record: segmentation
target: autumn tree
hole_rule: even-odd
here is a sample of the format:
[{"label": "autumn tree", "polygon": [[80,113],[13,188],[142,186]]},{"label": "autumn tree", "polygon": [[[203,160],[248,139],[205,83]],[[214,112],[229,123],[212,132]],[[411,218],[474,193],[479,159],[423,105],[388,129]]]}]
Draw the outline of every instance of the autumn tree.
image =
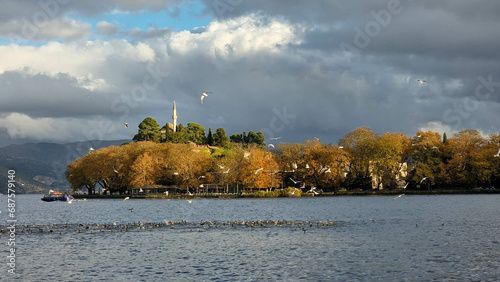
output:
[{"label": "autumn tree", "polygon": [[279,166],[275,158],[274,154],[263,149],[252,149],[243,161],[241,175],[243,184],[247,187],[252,189],[257,188],[257,189],[264,188],[266,189],[271,188],[280,187],[281,181],[279,174]]},{"label": "autumn tree", "polygon": [[276,153],[278,162],[280,166],[282,173],[284,183],[294,186],[294,184],[291,179],[295,181],[299,181],[303,180],[303,175],[306,164],[303,157],[304,155],[305,145],[300,143],[279,143],[276,147],[275,153]]},{"label": "autumn tree", "polygon": [[84,169],[85,163],[81,157],[69,164],[65,173],[67,179],[74,191],[75,190],[81,188],[87,189],[87,193],[90,195],[94,194],[95,188],[95,182],[90,176],[86,174]]},{"label": "autumn tree", "polygon": [[397,186],[398,175],[404,175],[406,171],[405,160],[406,162],[405,151],[409,146],[411,144],[410,139],[401,133],[384,133],[383,135],[378,137],[374,145],[374,150],[373,159],[371,165],[371,169],[374,176],[377,177],[378,188],[387,187],[393,187]]},{"label": "autumn tree", "polygon": [[132,188],[155,184],[156,182],[155,172],[157,171],[156,167],[159,162],[158,158],[154,158],[149,152],[145,152],[138,156],[130,168],[131,180],[130,184]]},{"label": "autumn tree", "polygon": [[220,153],[218,154],[216,153],[212,155],[213,161],[213,170],[212,170],[217,178],[219,183],[231,185],[238,185],[243,184],[242,175],[242,166],[245,157],[245,153],[241,146],[234,146],[230,148],[219,149]]},{"label": "autumn tree", "polygon": [[450,157],[444,166],[446,172],[445,179],[447,183],[463,187],[476,187],[489,180],[490,176],[490,167],[482,152],[487,143],[477,130],[468,129],[461,131],[448,140],[446,147]]},{"label": "autumn tree", "polygon": [[350,132],[339,141],[339,145],[343,147],[350,157],[348,169],[347,181],[349,185],[359,188],[368,189],[372,187],[371,183],[372,179],[371,174],[371,169],[370,165],[374,155],[375,145],[377,138],[377,134],[368,127],[358,127],[358,128]]},{"label": "autumn tree", "polygon": [[312,186],[317,186],[328,187],[337,186],[341,183],[348,160],[348,153],[338,146],[322,143],[318,140],[313,141],[306,141],[303,158],[306,165],[303,176],[306,183]]}]

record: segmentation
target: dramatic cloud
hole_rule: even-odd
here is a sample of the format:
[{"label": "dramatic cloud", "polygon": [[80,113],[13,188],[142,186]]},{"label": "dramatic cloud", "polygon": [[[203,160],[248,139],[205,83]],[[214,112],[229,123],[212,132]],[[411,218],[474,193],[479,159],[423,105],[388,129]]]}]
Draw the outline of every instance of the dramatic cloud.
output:
[{"label": "dramatic cloud", "polygon": [[[336,143],[342,136],[359,126],[369,126],[377,132],[402,132],[411,136],[421,129],[451,133],[468,128],[478,129],[485,134],[499,131],[500,93],[500,18],[498,1],[481,1],[481,5],[468,1],[343,1],[225,1],[64,1],[52,0],[60,5],[44,9],[35,1],[5,1],[12,13],[0,12],[0,36],[7,40],[14,40],[12,34],[22,34],[22,23],[27,20],[33,23],[37,12],[44,11],[48,16],[45,26],[30,38],[0,45],[0,84],[3,102],[0,106],[0,130],[13,138],[81,140],[88,138],[120,139],[131,138],[136,132],[135,126],[147,116],[153,117],[162,125],[170,121],[172,104],[175,99],[180,123],[195,122],[213,130],[223,126],[228,134],[252,130],[264,132],[267,138],[281,136],[283,142],[300,142],[317,137],[324,142]],[[186,6],[205,4],[202,15],[212,15],[212,21],[185,31],[151,21],[146,27],[130,27],[143,13],[174,17],[185,12]],[[202,105],[199,98],[204,90],[213,92]],[[58,123],[65,133],[52,131]],[[32,124],[47,124],[38,131]],[[191,14],[190,19],[194,21],[202,14]],[[120,125],[128,121],[129,129]]]}]

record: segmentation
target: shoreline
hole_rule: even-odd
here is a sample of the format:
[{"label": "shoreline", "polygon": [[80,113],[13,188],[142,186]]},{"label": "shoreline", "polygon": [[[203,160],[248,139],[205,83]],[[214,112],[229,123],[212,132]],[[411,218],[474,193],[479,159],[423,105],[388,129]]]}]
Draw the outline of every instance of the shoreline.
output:
[{"label": "shoreline", "polygon": [[[490,190],[483,189],[479,190],[469,189],[454,189],[452,190],[402,190],[380,191],[359,191],[353,192],[349,191],[335,192],[325,192],[318,195],[315,195],[311,193],[303,193],[301,197],[330,197],[353,196],[397,196],[402,194],[407,195],[466,195],[489,194],[500,194],[500,189],[488,189]],[[257,197],[252,194],[217,193],[219,194],[208,194],[182,195],[157,195],[153,194],[149,195],[131,195],[127,194],[115,195],[71,195],[76,199],[123,199],[126,197],[130,197],[130,199],[185,199],[208,198],[234,199],[237,198],[289,198],[287,197]]]}]

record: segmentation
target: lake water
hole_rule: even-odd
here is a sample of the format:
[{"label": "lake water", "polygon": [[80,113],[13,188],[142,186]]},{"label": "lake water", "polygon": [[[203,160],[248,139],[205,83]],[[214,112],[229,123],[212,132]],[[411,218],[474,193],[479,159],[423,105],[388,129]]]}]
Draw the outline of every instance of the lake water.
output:
[{"label": "lake water", "polygon": [[[1,233],[2,271],[0,280],[15,281],[298,281],[498,281],[500,274],[500,195],[471,195],[405,196],[397,198],[387,196],[254,199],[230,199],[156,200],[134,199],[123,201],[118,199],[76,200],[71,204],[61,202],[45,203],[40,201],[41,195],[16,195],[16,275],[8,274],[9,234]],[[5,194],[1,199],[0,229],[8,226],[7,198]]]}]

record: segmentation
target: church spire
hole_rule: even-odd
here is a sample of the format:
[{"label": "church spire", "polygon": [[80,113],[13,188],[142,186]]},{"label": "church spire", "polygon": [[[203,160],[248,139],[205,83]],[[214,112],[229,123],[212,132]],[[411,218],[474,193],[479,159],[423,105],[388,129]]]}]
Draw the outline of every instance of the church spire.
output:
[{"label": "church spire", "polygon": [[172,115],[173,123],[173,132],[176,132],[177,124],[177,119],[176,104],[174,100],[173,105],[173,117]]}]

